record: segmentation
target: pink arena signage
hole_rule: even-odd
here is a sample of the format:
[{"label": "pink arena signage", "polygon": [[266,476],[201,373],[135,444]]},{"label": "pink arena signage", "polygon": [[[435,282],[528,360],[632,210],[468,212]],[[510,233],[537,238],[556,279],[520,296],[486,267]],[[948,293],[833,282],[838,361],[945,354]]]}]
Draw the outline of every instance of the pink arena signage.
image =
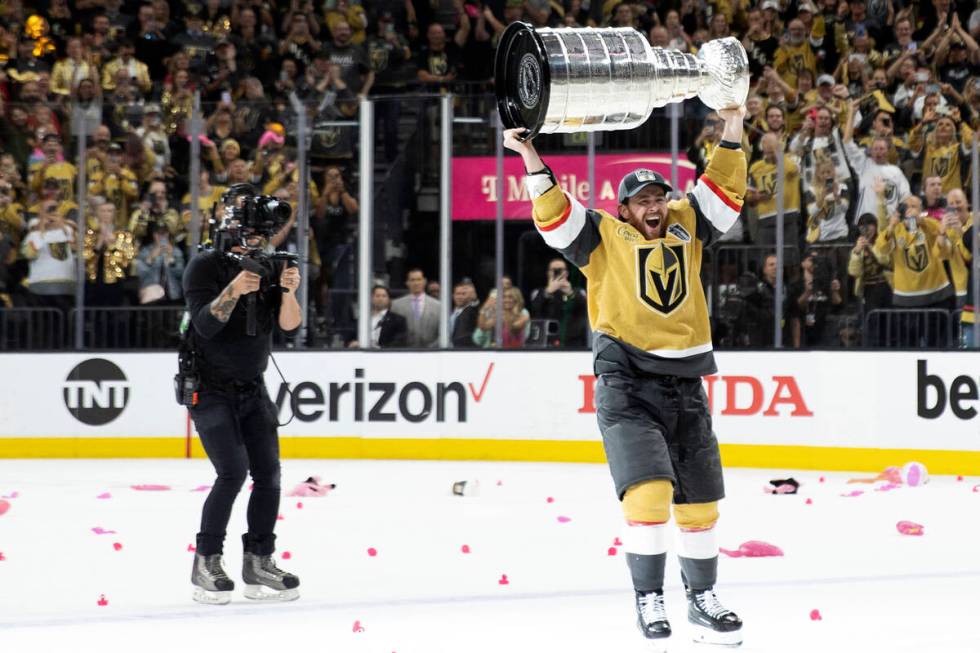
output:
[{"label": "pink arena signage", "polygon": [[[494,157],[454,157],[452,175],[452,211],[454,220],[487,220],[495,218],[497,197],[496,182],[496,161]],[[648,168],[660,173],[669,180],[671,176],[671,157],[669,151],[651,153],[597,154],[595,175],[598,188],[596,207],[616,214],[616,192],[621,178],[636,168]],[[543,158],[555,173],[561,187],[588,207],[591,194],[588,181],[587,155],[550,155]],[[528,220],[531,216],[531,203],[523,183],[524,169],[519,157],[508,154],[504,161],[504,218],[508,220]],[[695,166],[686,160],[679,160],[678,165],[678,178],[680,189],[686,192],[692,189],[695,181]]]}]

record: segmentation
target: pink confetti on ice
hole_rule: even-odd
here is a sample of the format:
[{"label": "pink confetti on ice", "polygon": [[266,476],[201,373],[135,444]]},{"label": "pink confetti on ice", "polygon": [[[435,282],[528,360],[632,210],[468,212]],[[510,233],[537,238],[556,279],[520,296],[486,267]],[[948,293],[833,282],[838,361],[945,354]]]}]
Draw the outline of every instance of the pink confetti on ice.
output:
[{"label": "pink confetti on ice", "polygon": [[552,497],[547,497],[546,500],[547,503],[552,503],[554,502],[554,498]]},{"label": "pink confetti on ice", "polygon": [[469,554],[471,551],[469,545],[464,544],[461,548],[461,552],[464,554]]},{"label": "pink confetti on ice", "polygon": [[556,520],[560,523],[567,523],[571,521],[571,518],[566,516],[558,516]]},{"label": "pink confetti on ice", "polygon": [[374,557],[377,556],[377,552],[378,553],[376,549],[372,547],[371,547],[367,549],[367,553],[370,557]]},{"label": "pink confetti on ice", "polygon": [[212,488],[211,487],[210,485],[201,485],[191,490],[191,492],[203,492],[208,491]]},{"label": "pink confetti on ice", "polygon": [[854,497],[856,497],[861,495],[865,492],[859,490],[855,490],[848,493],[841,494],[840,496],[849,498]]},{"label": "pink confetti on ice", "polygon": [[901,485],[896,484],[892,483],[888,483],[876,488],[875,487],[875,491],[882,492],[888,491],[901,488]]},{"label": "pink confetti on ice", "polygon": [[301,502],[297,502],[296,507],[298,509],[302,509],[303,507],[303,503]]},{"label": "pink confetti on ice", "polygon": [[813,621],[817,621],[822,620],[822,616],[819,610],[815,609],[814,609],[810,611],[810,619]]},{"label": "pink confetti on ice", "polygon": [[122,544],[118,542],[113,542],[113,547],[115,551],[119,551],[123,548]]},{"label": "pink confetti on ice", "polygon": [[277,520],[283,520],[285,519],[283,515],[281,514],[280,513],[277,517]]},{"label": "pink confetti on ice", "polygon": [[812,505],[813,501],[812,502],[812,498],[807,498],[805,502],[806,505]]},{"label": "pink confetti on ice", "polygon": [[0,554],[0,561],[2,561],[6,560],[6,559],[3,553],[1,551]]},{"label": "pink confetti on ice", "polygon": [[5,514],[9,509],[11,504],[6,499],[0,499],[0,515]]},{"label": "pink confetti on ice", "polygon": [[282,559],[286,560],[291,559],[291,552],[287,551],[284,551],[281,555]]},{"label": "pink confetti on ice", "polygon": [[501,578],[498,580],[498,584],[501,585],[507,585],[509,584],[509,580],[506,574],[502,574]]},{"label": "pink confetti on ice", "polygon": [[289,492],[288,496],[293,497],[320,497],[325,496],[332,490],[336,489],[336,484],[331,483],[327,484],[322,484],[320,476],[312,476],[305,481],[297,485],[293,490]]},{"label": "pink confetti on ice", "polygon": [[99,600],[97,601],[97,605],[100,606],[107,606],[108,604],[108,600],[106,599],[104,594],[101,594]]},{"label": "pink confetti on ice", "polygon": [[623,546],[623,544],[619,537],[616,537],[613,542],[613,545],[616,546]]},{"label": "pink confetti on ice", "polygon": [[90,529],[94,533],[98,535],[109,534],[116,534],[116,531],[112,530],[107,530],[100,527],[94,527]]},{"label": "pink confetti on ice", "polygon": [[187,547],[187,551],[190,552],[196,552],[196,548],[194,544],[188,544]]},{"label": "pink confetti on ice", "polygon": [[911,521],[901,520],[896,525],[898,532],[904,535],[917,536],[922,536],[924,533],[924,526]]},{"label": "pink confetti on ice", "polygon": [[958,475],[956,479],[959,483],[960,482],[964,480],[964,476],[962,475]]},{"label": "pink confetti on ice", "polygon": [[825,478],[824,476],[820,476],[818,480],[819,480],[820,483],[824,483],[825,482]]},{"label": "pink confetti on ice", "polygon": [[109,492],[105,492],[100,494],[95,498],[100,499],[109,499],[111,498],[111,494]]},{"label": "pink confetti on ice", "polygon": [[785,555],[779,547],[772,544],[761,541],[748,541],[741,544],[737,550],[731,550],[720,548],[720,552],[730,557],[777,557]]},{"label": "pink confetti on ice", "polygon": [[616,556],[619,550],[615,547],[610,547],[607,551],[607,555],[610,556]]},{"label": "pink confetti on ice", "polygon": [[131,489],[139,491],[166,491],[171,489],[171,486],[152,484],[143,484],[139,485],[132,485]]},{"label": "pink confetti on ice", "polygon": [[976,493],[980,492],[980,485],[974,485],[971,492]]},{"label": "pink confetti on ice", "polygon": [[496,485],[498,486],[502,486],[503,484],[502,480],[497,480]]},{"label": "pink confetti on ice", "polygon": [[353,625],[352,632],[357,633],[364,632],[364,628],[359,620],[355,620],[354,624]]},{"label": "pink confetti on ice", "polygon": [[8,495],[3,495],[2,498],[7,499],[13,499],[18,497],[19,496],[19,492],[15,491],[13,492],[12,492]]}]

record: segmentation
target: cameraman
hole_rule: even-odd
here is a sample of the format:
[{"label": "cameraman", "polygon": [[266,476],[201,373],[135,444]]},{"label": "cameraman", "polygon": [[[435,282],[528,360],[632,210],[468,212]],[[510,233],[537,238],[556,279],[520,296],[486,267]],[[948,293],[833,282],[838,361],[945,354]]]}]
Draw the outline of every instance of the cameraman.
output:
[{"label": "cameraman", "polygon": [[[200,381],[196,402],[189,408],[204,448],[218,475],[204,506],[193,569],[194,599],[204,603],[227,603],[234,585],[222,568],[223,541],[234,501],[249,471],[254,482],[247,509],[248,532],[243,535],[245,596],[253,599],[292,600],[298,598],[299,578],[277,568],[272,557],[280,496],[280,472],[277,412],[262,379],[269,359],[272,332],[275,327],[288,335],[295,334],[301,324],[301,311],[295,293],[300,284],[299,270],[293,266],[277,270],[276,262],[262,255],[274,228],[267,220],[256,229],[254,188],[248,184],[232,185],[217,208],[214,247],[192,258],[182,281],[192,327],[187,333]],[[247,263],[263,265],[267,270],[264,276],[241,268]]]},{"label": "cameraman", "polygon": [[843,304],[840,279],[835,278],[832,261],[826,256],[810,248],[806,253],[801,264],[802,276],[800,280],[792,285],[788,292],[789,302],[788,311],[793,347],[798,349],[824,346],[830,344],[826,339],[827,318],[830,313],[836,313]]}]

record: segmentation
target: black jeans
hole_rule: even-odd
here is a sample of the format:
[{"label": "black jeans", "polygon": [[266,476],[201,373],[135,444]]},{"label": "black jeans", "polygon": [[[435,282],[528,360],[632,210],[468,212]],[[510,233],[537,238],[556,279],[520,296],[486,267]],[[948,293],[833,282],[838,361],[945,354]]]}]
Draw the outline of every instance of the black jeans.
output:
[{"label": "black jeans", "polygon": [[217,477],[203,507],[201,530],[197,535],[197,552],[205,556],[223,552],[223,544],[234,501],[250,471],[254,483],[247,509],[248,532],[243,536],[245,550],[260,555],[273,554],[275,540],[274,529],[278,514],[280,498],[280,469],[277,427],[277,411],[261,381],[256,384],[227,386],[219,390],[202,388],[197,405],[191,408],[191,414],[205,450],[215,469]]}]

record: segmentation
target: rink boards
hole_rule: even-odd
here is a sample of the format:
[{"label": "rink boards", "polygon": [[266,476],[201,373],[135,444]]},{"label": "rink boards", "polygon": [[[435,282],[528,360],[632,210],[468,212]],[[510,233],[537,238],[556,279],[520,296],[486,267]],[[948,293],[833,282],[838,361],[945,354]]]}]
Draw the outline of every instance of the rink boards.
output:
[{"label": "rink boards", "polygon": [[[283,383],[272,365],[265,376],[271,399],[278,405],[281,422],[294,419],[280,430],[283,454],[287,457],[601,462],[604,458],[593,403],[594,380],[589,353],[527,352],[330,352],[282,352],[276,357],[289,385]],[[725,462],[730,466],[875,470],[913,460],[924,462],[933,473],[980,474],[980,353],[872,352],[742,352],[716,354],[720,373],[705,378],[705,389]],[[0,356],[0,457],[177,457],[203,455],[186,410],[175,403],[172,381],[176,365],[174,354],[11,354]]]}]

